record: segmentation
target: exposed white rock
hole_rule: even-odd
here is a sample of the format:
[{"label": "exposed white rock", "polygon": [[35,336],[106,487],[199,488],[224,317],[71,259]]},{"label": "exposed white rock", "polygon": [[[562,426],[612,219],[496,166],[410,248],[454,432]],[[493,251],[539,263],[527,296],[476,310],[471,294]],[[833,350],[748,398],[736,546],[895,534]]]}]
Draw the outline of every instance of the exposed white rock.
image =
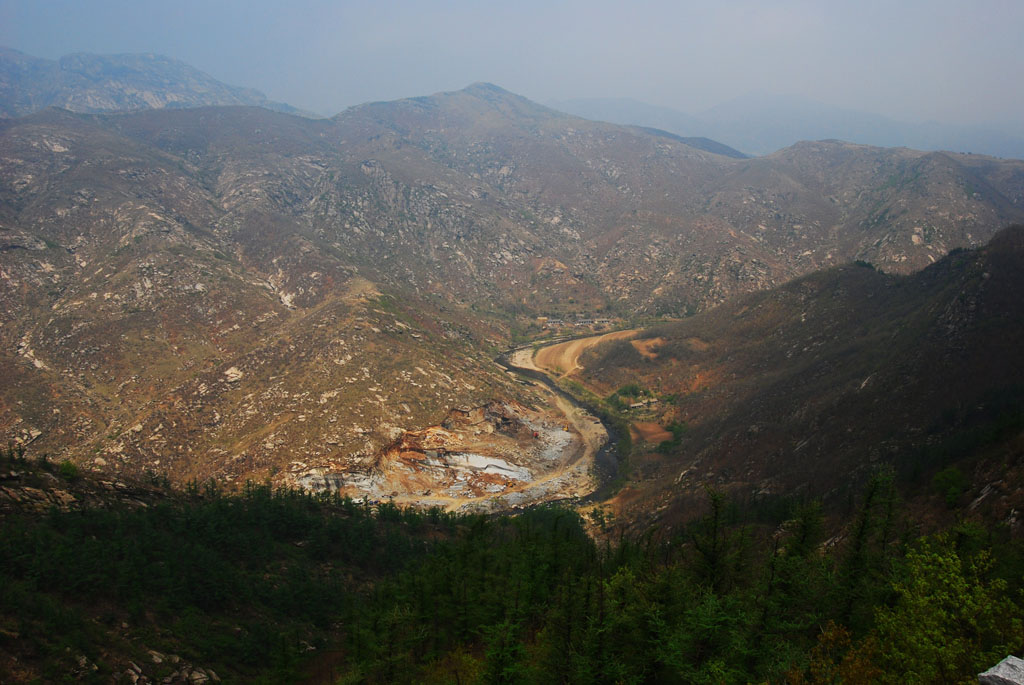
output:
[{"label": "exposed white rock", "polygon": [[1024,685],[1024,660],[1012,655],[1006,658],[990,669],[978,675],[980,685]]}]

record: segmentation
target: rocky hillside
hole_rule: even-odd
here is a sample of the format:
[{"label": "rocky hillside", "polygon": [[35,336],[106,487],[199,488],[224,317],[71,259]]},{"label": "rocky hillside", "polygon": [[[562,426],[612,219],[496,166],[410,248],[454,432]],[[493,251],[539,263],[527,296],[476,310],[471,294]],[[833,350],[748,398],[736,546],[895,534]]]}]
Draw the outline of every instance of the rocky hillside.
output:
[{"label": "rocky hillside", "polygon": [[[566,117],[483,83],[457,93],[353,108],[335,118],[349,144],[370,143],[365,151],[388,177],[396,195],[414,189],[424,176],[475,210],[467,214],[476,230],[461,233],[466,255],[478,254],[493,276],[505,276],[510,287],[502,291],[532,311],[553,307],[573,293],[594,304],[603,300],[631,311],[675,313],[705,309],[738,293],[762,289],[825,266],[863,258],[889,271],[906,273],[928,265],[951,248],[983,243],[998,228],[1024,213],[1024,163],[826,142],[801,144],[764,159],[738,160],[705,152],[663,135]],[[423,225],[427,219],[385,202],[388,220],[404,213],[407,231]],[[555,258],[553,262],[523,263],[529,257]]]},{"label": "rocky hillside", "polygon": [[148,54],[101,55],[80,53],[65,56],[56,61],[36,58],[8,48],[0,48],[0,117],[18,117],[49,107],[57,107],[77,112],[103,112],[224,105],[248,105],[295,113],[300,112],[287,104],[271,102],[260,91],[227,85],[185,63],[158,55]]},{"label": "rocky hillside", "polygon": [[867,266],[850,265],[813,274],[772,290],[742,298],[707,313],[646,331],[631,340],[603,344],[583,357],[586,369],[578,378],[599,393],[636,396],[638,408],[625,410],[629,418],[677,428],[659,444],[640,445],[636,453],[631,483],[618,498],[623,509],[643,518],[659,499],[669,520],[686,517],[686,506],[701,498],[706,484],[758,496],[815,496],[841,507],[875,469],[890,464],[907,489],[942,502],[988,511],[990,520],[1016,521],[1013,511],[1022,501],[1020,462],[1024,424],[1024,371],[1018,354],[1024,343],[1024,311],[1018,294],[1024,286],[1024,226],[1003,230],[984,248],[958,252],[911,276],[885,275]]},{"label": "rocky hillside", "polygon": [[8,438],[30,443],[33,450],[72,454],[93,464],[170,473],[178,479],[287,471],[291,461],[329,463],[372,457],[406,428],[439,421],[451,408],[510,394],[504,379],[483,356],[490,330],[463,310],[440,312],[441,304],[427,300],[399,301],[382,293],[345,256],[311,243],[291,222],[243,203],[238,214],[226,209],[204,185],[198,170],[163,152],[108,135],[72,115],[51,115],[75,123],[59,136],[18,140],[54,146],[65,171],[34,165],[20,172],[48,178],[3,206],[44,230],[21,231],[6,222],[0,251],[3,261],[3,421]]},{"label": "rocky hillside", "polygon": [[490,361],[540,314],[621,316],[706,310],[734,295],[767,288],[824,266],[863,258],[896,273],[929,265],[950,249],[978,244],[1024,213],[1024,163],[821,142],[802,144],[766,158],[749,160],[719,156],[664,135],[569,117],[489,85],[477,84],[459,92],[355,107],[330,120],[310,120],[257,108],[166,109],[114,115],[89,115],[50,110],[0,125],[0,437],[97,467],[165,472],[175,479],[274,475],[278,479],[368,466],[405,432],[437,425],[454,409],[481,407],[492,401],[542,402]]}]

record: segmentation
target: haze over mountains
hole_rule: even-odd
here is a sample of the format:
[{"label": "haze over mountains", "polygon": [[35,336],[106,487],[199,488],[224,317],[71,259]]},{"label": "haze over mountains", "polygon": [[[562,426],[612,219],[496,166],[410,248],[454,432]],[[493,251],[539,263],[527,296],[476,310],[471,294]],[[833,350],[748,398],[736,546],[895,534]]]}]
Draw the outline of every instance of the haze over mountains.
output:
[{"label": "haze over mountains", "polygon": [[78,112],[104,112],[148,109],[193,107],[208,105],[251,105],[303,115],[297,108],[269,100],[258,90],[227,85],[183,62],[159,55],[149,54],[100,55],[83,53],[66,55],[57,60],[40,59],[9,48],[0,47],[0,117],[18,117],[49,107],[57,107]]},{"label": "haze over mountains", "polygon": [[[1015,125],[948,125],[937,121],[906,122],[871,113],[831,106],[802,97],[752,92],[694,114],[623,98],[583,98],[549,101],[549,107],[589,119],[661,129],[685,138],[691,144],[723,155],[766,155],[801,141],[832,139],[884,147],[906,147],[919,150],[967,152],[1017,159],[1024,158],[1024,130]],[[82,112],[102,112],[223,105],[251,105],[307,116],[313,116],[287,104],[271,101],[258,90],[227,85],[179,60],[152,54],[71,54],[56,60],[40,59],[9,48],[0,48],[0,117],[21,116],[51,106]]]},{"label": "haze over mountains", "polygon": [[573,118],[485,83],[461,91],[354,107],[329,120],[310,120],[257,108],[223,107],[96,115],[50,110],[0,124],[0,252],[4,394],[0,418],[7,437],[59,456],[107,468],[165,472],[175,479],[274,475],[279,479],[374,471],[381,453],[405,433],[443,423],[451,410],[500,401],[541,402],[490,362],[492,357],[542,316],[629,319],[638,315],[683,316],[825,267],[861,259],[893,273],[909,273],[935,262],[951,249],[983,245],[1003,225],[1024,220],[1024,162],[828,142],[802,143],[760,159],[737,159],[693,147],[673,135]]},{"label": "haze over mountains", "polygon": [[629,99],[599,98],[551,101],[549,106],[583,117],[620,124],[651,126],[684,136],[706,136],[751,155],[765,155],[803,140],[835,139],[876,146],[977,153],[1015,159],[1024,158],[1024,133],[1019,126],[945,124],[937,121],[917,122],[898,121],[881,115],[830,106],[803,97],[753,93],[717,105],[694,115]]}]

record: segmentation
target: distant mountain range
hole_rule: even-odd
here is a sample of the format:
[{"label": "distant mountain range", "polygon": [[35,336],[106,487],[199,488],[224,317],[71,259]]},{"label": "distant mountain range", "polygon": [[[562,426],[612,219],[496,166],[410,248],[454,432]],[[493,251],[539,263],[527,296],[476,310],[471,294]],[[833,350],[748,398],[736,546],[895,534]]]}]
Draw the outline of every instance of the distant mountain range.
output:
[{"label": "distant mountain range", "polygon": [[[968,126],[935,122],[913,123],[898,121],[876,114],[838,108],[794,96],[751,94],[727,102],[694,115],[625,98],[574,99],[547,103],[551,108],[589,119],[656,130],[676,136],[692,147],[730,157],[762,156],[804,140],[836,140],[876,146],[977,153],[1013,159],[1024,159],[1024,131],[1007,126]],[[228,85],[181,61],[154,54],[70,54],[55,60],[42,59],[0,46],[0,118],[22,116],[51,106],[86,113],[240,105],[254,106],[314,118],[319,117],[284,103],[271,101],[259,90]]]},{"label": "distant mountain range", "polygon": [[159,55],[145,54],[100,55],[83,53],[67,55],[55,61],[37,58],[12,49],[0,47],[0,117],[19,117],[51,106],[87,113],[223,105],[248,105],[301,115],[307,114],[289,105],[271,101],[257,90],[227,85],[183,62]]},{"label": "distant mountain range", "polygon": [[752,94],[735,99],[694,115],[629,99],[578,99],[548,102],[553,108],[587,118],[621,124],[655,127],[682,136],[701,136],[711,138],[749,154],[765,155],[803,140],[834,139],[877,146],[978,153],[1007,158],[1024,158],[1024,135],[1007,127],[954,125],[936,122],[914,123],[894,120],[880,115],[834,107],[800,97],[759,94]]}]

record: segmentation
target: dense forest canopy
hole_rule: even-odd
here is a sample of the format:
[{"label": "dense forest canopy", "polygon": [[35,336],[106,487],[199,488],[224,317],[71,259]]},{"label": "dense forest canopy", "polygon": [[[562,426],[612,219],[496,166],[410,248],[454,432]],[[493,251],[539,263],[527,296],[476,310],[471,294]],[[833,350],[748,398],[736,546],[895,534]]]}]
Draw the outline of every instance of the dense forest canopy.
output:
[{"label": "dense forest canopy", "polygon": [[[631,537],[598,515],[587,521],[571,510],[545,506],[502,518],[420,511],[251,484],[238,495],[227,495],[212,483],[154,499],[146,506],[115,506],[35,515],[8,512],[0,525],[0,671],[6,679],[124,679],[133,665],[152,679],[197,671],[235,682],[615,683],[620,682],[970,682],[976,673],[1024,647],[1021,600],[1024,548],[1002,527],[985,527],[968,520],[926,536],[905,511],[890,474],[879,470],[860,494],[846,523],[837,529],[814,500],[736,501],[709,489],[704,515],[670,535],[658,530]],[[87,477],[71,469],[32,462],[9,451],[3,473],[80,482]]]}]

